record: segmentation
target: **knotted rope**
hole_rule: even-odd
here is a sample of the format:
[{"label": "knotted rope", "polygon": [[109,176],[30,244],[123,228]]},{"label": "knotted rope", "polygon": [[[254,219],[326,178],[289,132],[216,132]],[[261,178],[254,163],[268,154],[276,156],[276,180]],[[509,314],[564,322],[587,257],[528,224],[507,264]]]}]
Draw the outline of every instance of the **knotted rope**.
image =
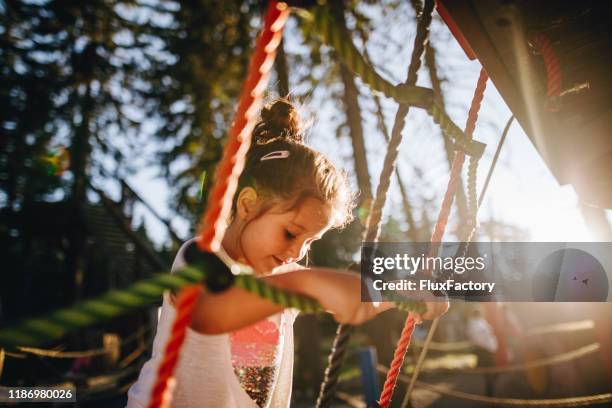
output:
[{"label": "knotted rope", "polygon": [[435,100],[433,90],[416,86],[407,82],[399,85],[394,85],[382,78],[357,49],[351,39],[347,28],[339,21],[333,21],[333,16],[325,6],[316,7],[313,18],[315,27],[323,41],[334,48],[341,60],[353,73],[361,78],[372,90],[381,92],[387,96],[393,98],[400,104],[424,108],[441,129],[445,137],[470,156],[480,157],[485,149],[483,144],[469,139],[451,119],[440,104]]},{"label": "knotted rope", "polygon": [[[384,162],[384,166],[381,172],[375,198],[371,205],[363,238],[364,242],[377,242],[380,234],[380,224],[387,196],[402,140],[402,131],[405,125],[405,119],[409,111],[410,106],[400,103],[396,115]],[[351,329],[350,325],[339,325],[335,339],[328,360],[328,364],[317,402],[317,408],[328,407],[332,401],[340,370],[346,351]],[[418,71],[421,66],[421,59],[428,39],[434,4],[434,0],[427,0],[419,20],[406,81],[403,86],[412,87],[416,84]],[[324,30],[332,39],[332,43],[340,54],[347,54],[346,50],[353,48],[341,46],[350,42],[348,41],[333,40],[341,36],[333,34],[339,30],[332,30],[330,25],[323,25]],[[362,61],[362,63],[353,64],[354,71],[360,72],[367,64],[363,58],[348,58],[353,61]],[[369,70],[362,76],[367,83],[372,83],[381,78],[373,74]],[[409,335],[403,341],[409,343],[410,339]],[[388,88],[382,87],[383,92]],[[347,61],[346,57],[343,62]]]},{"label": "knotted rope", "polygon": [[[529,399],[507,398],[488,397],[449,389],[443,386],[425,383],[417,380],[418,386],[440,394],[483,404],[505,406],[532,407],[573,407],[597,405],[603,404],[612,401],[612,393],[608,393],[585,396],[550,399]],[[384,373],[387,371],[386,367],[378,364],[377,371]],[[400,375],[399,379],[403,382],[408,382],[408,377],[404,375]]]},{"label": "knotted rope", "polygon": [[[453,160],[448,185],[431,239],[430,255],[437,255],[438,245],[442,239],[448,220],[454,196],[465,157],[464,152],[458,151]],[[486,71],[482,67],[478,80],[466,122],[465,133],[468,138],[472,138],[488,78]],[[417,378],[424,361],[428,348],[440,318],[436,318],[433,322],[420,354],[414,371],[406,392],[402,405],[407,406]],[[472,217],[471,230],[468,239],[471,239],[476,223],[476,218],[478,206],[476,196],[476,182],[475,165],[470,164],[470,171],[474,174],[468,177],[468,203]],[[396,383],[407,347],[401,353],[401,359],[393,359],[385,384],[386,391],[389,387],[391,394]],[[383,405],[383,400],[381,395],[381,407],[387,407],[391,401],[385,401],[387,405]],[[407,326],[411,324],[412,316],[409,315],[406,322]],[[399,349],[401,340],[397,343]]]}]

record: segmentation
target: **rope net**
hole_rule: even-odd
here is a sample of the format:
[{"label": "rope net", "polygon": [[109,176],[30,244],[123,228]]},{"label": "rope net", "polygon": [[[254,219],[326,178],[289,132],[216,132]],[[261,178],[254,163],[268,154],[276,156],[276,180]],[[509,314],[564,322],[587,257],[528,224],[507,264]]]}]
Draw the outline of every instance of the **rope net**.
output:
[{"label": "rope net", "polygon": [[[177,313],[151,395],[148,407],[159,407],[172,398],[172,375],[180,355],[180,351],[193,310],[202,288],[201,283],[207,272],[189,266],[171,275],[166,274],[134,284],[127,289],[110,292],[98,298],[78,304],[74,307],[53,312],[46,317],[26,320],[11,328],[0,330],[0,343],[13,345],[34,344],[61,337],[69,331],[88,326],[148,304],[157,299],[165,289],[181,290],[176,302]],[[315,24],[321,33],[324,41],[331,42],[343,61],[356,75],[360,75],[372,89],[378,89],[400,102],[376,196],[371,208],[363,240],[376,241],[380,232],[380,221],[402,137],[401,133],[410,106],[423,107],[440,127],[446,138],[454,144],[462,161],[466,154],[472,158],[468,180],[474,184],[472,197],[475,202],[475,167],[484,149],[484,144],[471,140],[472,125],[469,119],[465,134],[454,124],[442,107],[435,103],[431,90],[415,86],[422,56],[427,43],[434,4],[434,0],[427,0],[421,13],[406,83],[395,86],[384,80],[360,55],[347,35],[346,28],[329,22],[326,6],[316,7]],[[250,143],[251,134],[261,101],[290,10],[285,2],[270,1],[264,20],[264,25],[256,43],[236,113],[209,198],[207,209],[201,220],[197,242],[198,249],[205,252],[214,252],[220,249],[232,201]],[[321,308],[313,300],[286,293],[247,276],[237,276],[236,285],[287,307],[296,307],[308,311],[317,311]],[[330,399],[348,339],[349,327],[340,325],[334,349],[337,353],[330,361],[328,391],[322,392],[324,406]],[[414,327],[414,321],[410,316],[405,325],[400,347],[395,353],[402,361]],[[410,302],[400,308],[409,312],[420,313],[424,311],[422,302]],[[474,122],[479,107],[473,104],[470,115]],[[436,231],[445,229],[446,221],[440,217]],[[392,388],[382,394],[390,399]],[[454,184],[459,176],[450,179]]]},{"label": "rope net", "polygon": [[[397,110],[380,177],[375,198],[371,205],[364,234],[362,239],[366,242],[377,242],[380,234],[380,227],[383,211],[399,152],[399,147],[402,141],[402,131],[405,125],[405,119],[409,111],[409,106],[401,103]],[[321,408],[330,406],[332,400],[343,360],[346,353],[350,331],[350,326],[340,324],[328,359],[328,364],[317,402],[317,407]],[[333,24],[322,24],[322,31],[325,32],[340,55],[345,55],[344,62],[356,72],[362,72],[362,79],[372,86],[380,86],[385,94],[389,95],[390,86],[382,86],[388,83],[379,76],[372,74],[373,70],[364,70],[367,65],[354,48],[344,44],[352,45],[352,42],[346,40],[341,43],[339,38],[344,30],[333,29]],[[421,59],[428,39],[434,4],[434,0],[428,0],[419,20],[407,76],[404,86],[412,87],[416,84],[421,63]],[[404,341],[409,343],[413,327],[407,337]],[[347,49],[353,51],[348,53]],[[353,60],[351,64],[346,63]]]},{"label": "rope net", "polygon": [[[441,242],[446,227],[458,181],[461,174],[461,170],[465,157],[464,152],[458,151],[453,161],[448,186],[441,207],[435,227],[430,240],[431,244],[430,255],[437,255],[437,244]],[[404,357],[410,343],[410,338],[414,330],[414,319],[412,315],[409,315],[406,320],[403,331],[397,344],[396,351],[386,378],[380,398],[380,404],[381,408],[385,408],[389,406],[391,402],[391,398],[403,363]],[[473,133],[486,86],[488,77],[484,69],[482,69],[478,80],[465,128],[465,133],[470,139]],[[427,349],[427,343],[423,348],[413,376],[412,384],[416,379]],[[409,398],[411,387],[409,386],[405,399]],[[437,324],[438,319],[435,319],[432,325],[432,330]],[[428,335],[428,340],[432,337]]]}]

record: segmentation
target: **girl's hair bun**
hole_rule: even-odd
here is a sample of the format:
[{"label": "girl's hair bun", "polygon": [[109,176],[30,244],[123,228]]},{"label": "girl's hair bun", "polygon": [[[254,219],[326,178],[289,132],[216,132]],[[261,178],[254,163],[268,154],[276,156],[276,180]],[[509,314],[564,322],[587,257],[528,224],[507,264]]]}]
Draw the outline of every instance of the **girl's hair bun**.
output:
[{"label": "girl's hair bun", "polygon": [[297,109],[291,102],[284,98],[280,98],[264,106],[261,112],[261,119],[256,125],[253,131],[253,142],[258,145],[263,145],[280,139],[302,144],[303,138],[301,131],[301,124],[299,114]]}]

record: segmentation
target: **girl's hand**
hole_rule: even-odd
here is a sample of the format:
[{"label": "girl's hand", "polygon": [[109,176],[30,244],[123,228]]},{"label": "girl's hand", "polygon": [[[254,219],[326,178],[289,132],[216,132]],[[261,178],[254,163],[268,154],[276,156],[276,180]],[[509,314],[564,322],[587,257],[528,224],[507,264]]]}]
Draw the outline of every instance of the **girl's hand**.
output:
[{"label": "girl's hand", "polygon": [[[358,274],[348,272],[334,271],[325,271],[321,277],[330,283],[330,290],[321,290],[314,293],[316,298],[324,309],[330,312],[338,323],[356,325],[360,324],[372,318],[378,314],[393,307],[393,305],[386,302],[382,303],[364,302],[361,301],[361,280]],[[318,286],[322,289],[324,286]]]},{"label": "girl's hand", "polygon": [[427,301],[425,302],[427,309],[425,313],[421,314],[413,314],[413,319],[414,317],[416,323],[419,324],[423,322],[423,320],[432,320],[438,318],[447,312],[449,308],[449,304],[448,300],[440,300],[438,301]]},{"label": "girl's hand", "polygon": [[449,308],[449,303],[448,299],[441,298],[428,291],[401,291],[400,293],[408,299],[411,300],[420,300],[424,302],[426,306],[426,311],[421,314],[411,313],[417,324],[421,324],[425,320],[432,320],[438,318],[447,312]]}]

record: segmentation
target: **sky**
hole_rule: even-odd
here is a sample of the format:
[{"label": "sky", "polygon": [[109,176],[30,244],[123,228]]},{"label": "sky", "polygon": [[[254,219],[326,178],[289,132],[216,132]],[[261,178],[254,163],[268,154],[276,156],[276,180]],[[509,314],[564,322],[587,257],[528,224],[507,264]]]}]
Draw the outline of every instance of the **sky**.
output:
[{"label": "sky", "polygon": [[[515,121],[510,130],[479,215],[480,220],[495,219],[528,231],[530,241],[553,242],[576,242],[593,240],[579,211],[578,198],[571,185],[560,186],[519,124]],[[438,130],[424,111],[413,109],[408,117],[398,163],[399,168],[409,192],[415,199],[417,208],[427,206],[426,210],[435,215],[448,179],[448,166],[445,161]],[[435,18],[432,27],[431,42],[436,47],[440,76],[444,78],[443,86],[448,113],[459,126],[463,126],[481,66],[478,61],[469,61],[442,21]],[[404,76],[412,45],[414,25],[401,23],[413,11],[408,7],[400,8],[392,13],[381,13],[379,8],[365,5],[363,13],[383,20],[384,24],[373,27],[367,47],[377,70],[394,83],[400,82]],[[338,164],[351,169],[351,150],[349,138],[337,139],[334,134],[340,115],[328,96],[329,90],[319,88],[307,91],[308,97],[305,104],[306,115],[315,117],[310,140],[313,147],[322,151]],[[503,128],[511,113],[493,83],[489,80],[474,137],[488,145],[479,168],[478,190],[480,192]],[[360,104],[364,112],[364,131],[371,178],[376,181],[382,165],[385,147],[371,111],[373,104],[370,90],[357,80],[361,95]],[[140,171],[127,180],[163,217],[168,215],[168,189],[165,181],[158,176],[158,169],[150,167]],[[153,241],[158,245],[168,241],[165,227],[143,208],[137,207],[135,219],[143,219]],[[285,33],[287,52],[301,53],[295,22],[289,22]],[[393,186],[385,214],[401,211],[397,186]],[[383,100],[383,111],[389,129],[398,105],[393,101]],[[180,236],[187,238],[189,227],[186,221],[175,217],[171,223]],[[429,86],[427,71],[421,69],[418,85]],[[607,211],[608,219],[612,221],[612,211]]]}]

